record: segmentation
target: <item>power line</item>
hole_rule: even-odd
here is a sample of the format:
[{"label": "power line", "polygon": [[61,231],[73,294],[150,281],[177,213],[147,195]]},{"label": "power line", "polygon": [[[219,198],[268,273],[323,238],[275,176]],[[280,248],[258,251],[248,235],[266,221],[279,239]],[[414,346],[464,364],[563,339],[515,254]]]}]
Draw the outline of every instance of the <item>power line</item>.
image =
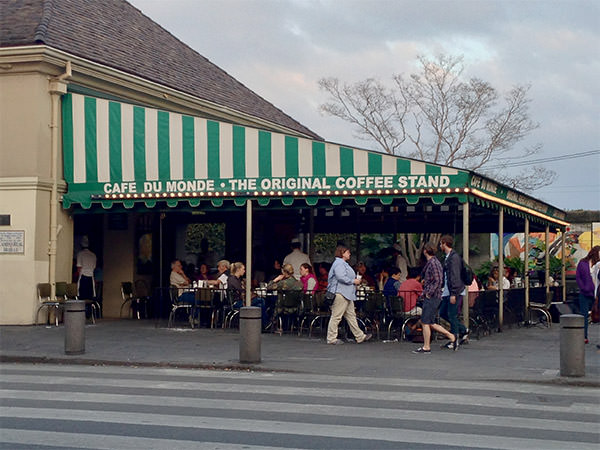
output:
[{"label": "power line", "polygon": [[581,158],[595,155],[600,154],[600,150],[593,150],[589,151],[570,154],[556,156],[537,159],[536,160],[518,161],[513,162],[502,165],[488,166],[482,167],[485,169],[500,169],[510,167],[514,167],[527,166],[527,165],[551,162]]}]

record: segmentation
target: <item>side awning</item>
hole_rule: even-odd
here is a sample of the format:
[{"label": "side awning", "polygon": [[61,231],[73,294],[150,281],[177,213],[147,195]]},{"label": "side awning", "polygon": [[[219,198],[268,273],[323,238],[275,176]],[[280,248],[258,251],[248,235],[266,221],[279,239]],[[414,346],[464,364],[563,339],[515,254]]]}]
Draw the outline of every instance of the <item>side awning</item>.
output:
[{"label": "side awning", "polygon": [[[196,208],[202,201],[209,201],[215,206],[221,206],[226,199],[241,207],[250,197],[265,205],[275,198],[288,206],[300,198],[311,206],[323,198],[338,206],[346,198],[351,198],[358,204],[365,204],[370,198],[377,198],[384,204],[391,204],[394,198],[402,197],[412,205],[425,196],[440,205],[449,197],[467,201],[495,202],[496,197],[508,204],[517,203],[492,193],[492,182],[468,171],[331,143],[306,139],[257,129],[77,94],[66,94],[63,99],[63,138],[64,176],[69,189],[63,197],[63,207],[68,208],[76,204],[88,209],[96,202],[109,209],[116,201],[128,208],[141,201],[150,208],[160,201],[173,208],[183,201]],[[549,206],[539,202],[535,206],[547,216]],[[483,194],[473,197],[473,191]]]}]

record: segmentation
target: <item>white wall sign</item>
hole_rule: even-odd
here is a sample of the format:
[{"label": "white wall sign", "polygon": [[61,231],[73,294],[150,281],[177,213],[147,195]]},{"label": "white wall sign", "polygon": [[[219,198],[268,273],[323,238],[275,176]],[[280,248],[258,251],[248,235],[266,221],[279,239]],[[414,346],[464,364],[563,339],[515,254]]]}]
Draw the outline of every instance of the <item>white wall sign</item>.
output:
[{"label": "white wall sign", "polygon": [[23,254],[25,249],[24,244],[25,231],[20,230],[18,231],[0,231],[0,254]]}]

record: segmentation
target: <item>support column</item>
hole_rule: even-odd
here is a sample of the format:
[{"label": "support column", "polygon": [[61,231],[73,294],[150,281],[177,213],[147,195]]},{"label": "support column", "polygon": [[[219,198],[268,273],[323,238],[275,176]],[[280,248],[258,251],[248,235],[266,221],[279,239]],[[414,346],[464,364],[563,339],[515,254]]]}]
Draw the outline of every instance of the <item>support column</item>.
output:
[{"label": "support column", "polygon": [[545,254],[545,284],[546,300],[550,290],[550,282],[549,284],[550,275],[549,271],[550,265],[549,260],[550,262],[550,254],[549,249],[550,251],[549,230],[549,225],[546,225],[545,232],[545,245],[546,249]]},{"label": "support column", "polygon": [[562,229],[561,250],[561,273],[562,295],[562,301],[566,303],[566,229]]},{"label": "support column", "polygon": [[525,288],[525,307],[526,319],[527,323],[530,323],[529,300],[529,293],[530,289],[529,280],[529,272],[528,268],[529,264],[529,219],[525,217],[524,242],[524,272],[523,276]]},{"label": "support column", "polygon": [[48,254],[49,258],[49,268],[48,277],[50,285],[50,299],[56,298],[56,266],[57,244],[59,230],[58,223],[58,175],[59,141],[60,103],[61,98],[67,91],[67,83],[63,80],[71,75],[70,61],[68,62],[66,73],[50,80],[49,86],[48,90],[51,96],[51,121],[50,125],[51,139],[51,171],[50,176],[52,183],[50,199],[49,205],[50,209]]},{"label": "support column", "polygon": [[[463,238],[463,259],[466,264],[469,264],[469,234],[470,206],[468,198],[463,205],[463,232],[462,230]],[[466,328],[470,327],[469,326],[469,291],[468,286],[466,287],[467,293],[462,303],[463,323]]]},{"label": "support column", "polygon": [[499,290],[498,309],[499,307],[498,316],[498,324],[499,328],[498,331],[502,331],[503,321],[503,313],[504,291],[503,285],[504,269],[503,241],[504,227],[504,211],[503,206],[500,206],[499,213],[498,248],[499,268]]},{"label": "support column", "polygon": [[245,306],[251,306],[252,288],[251,284],[252,280],[252,201],[249,199],[247,199],[246,206],[246,285]]}]

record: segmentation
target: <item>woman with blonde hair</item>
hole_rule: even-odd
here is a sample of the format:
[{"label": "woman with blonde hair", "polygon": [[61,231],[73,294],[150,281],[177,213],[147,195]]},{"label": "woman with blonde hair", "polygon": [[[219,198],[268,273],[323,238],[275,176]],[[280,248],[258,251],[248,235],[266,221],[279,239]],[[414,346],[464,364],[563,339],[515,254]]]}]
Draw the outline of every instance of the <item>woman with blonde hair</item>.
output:
[{"label": "woman with blonde hair", "polygon": [[356,343],[360,343],[370,340],[373,334],[366,334],[358,327],[354,305],[356,298],[356,287],[361,281],[356,277],[356,273],[348,263],[351,253],[349,249],[342,245],[338,245],[335,252],[335,259],[329,272],[327,290],[335,294],[335,298],[331,307],[331,315],[328,327],[327,336],[327,344],[336,345],[342,344],[344,342],[337,338],[339,323],[343,317],[349,325],[351,331],[355,337]]}]

